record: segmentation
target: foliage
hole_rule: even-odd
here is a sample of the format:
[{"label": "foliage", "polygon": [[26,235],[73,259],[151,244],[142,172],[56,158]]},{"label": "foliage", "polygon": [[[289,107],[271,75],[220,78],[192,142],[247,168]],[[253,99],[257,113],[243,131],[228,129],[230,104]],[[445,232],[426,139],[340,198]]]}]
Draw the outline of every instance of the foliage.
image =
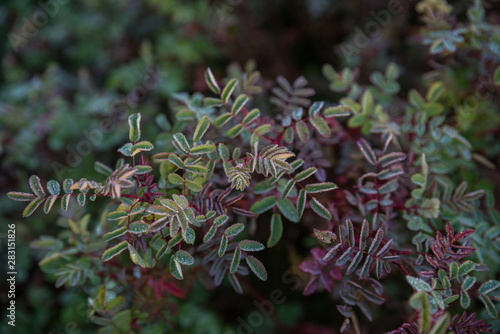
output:
[{"label": "foliage", "polygon": [[[264,305],[258,287],[272,295],[279,270],[290,267],[303,298],[295,295],[282,306],[287,312],[310,315],[328,309],[328,327],[358,333],[374,328],[395,333],[478,333],[498,330],[500,247],[500,219],[494,180],[500,151],[496,137],[500,120],[498,113],[499,29],[480,0],[468,5],[463,15],[444,1],[423,1],[415,5],[423,26],[421,34],[433,71],[417,74],[420,80],[407,84],[405,65],[390,63],[366,76],[360,68],[337,69],[328,63],[321,68],[327,83],[308,82],[303,75],[292,81],[278,75],[275,86],[258,71],[254,62],[228,66],[225,76],[220,69],[199,71],[204,84],[193,85],[189,93],[170,93],[189,83],[168,59],[159,62],[175,77],[173,87],[158,86],[158,96],[128,115],[128,130],[123,109],[97,115],[96,120],[111,116],[119,130],[106,138],[102,151],[117,147],[118,156],[101,156],[93,162],[94,171],[76,170],[80,174],[61,177],[61,168],[54,168],[57,180],[44,180],[45,173],[30,176],[25,190],[8,192],[9,199],[27,202],[21,216],[36,220],[38,210],[48,214],[61,207],[57,236],[42,235],[31,243],[40,259],[39,266],[56,287],[80,287],[89,298],[86,316],[105,333],[191,331],[199,316],[208,321],[213,332],[223,332],[228,320],[215,317],[216,305],[206,306],[207,301],[229,285],[237,294],[249,294]],[[184,14],[173,4],[146,1],[178,23],[192,16],[204,24],[202,1],[186,5]],[[278,306],[275,312],[284,324],[273,324],[271,331],[289,331],[307,316],[283,317]],[[193,41],[191,53],[174,55],[186,68],[200,56]],[[56,66],[45,71],[44,93],[60,87],[47,79],[53,73],[63,73]],[[23,143],[26,119],[13,129],[15,143]],[[126,85],[120,78],[128,66],[108,77],[111,87]],[[151,43],[142,43],[141,60],[151,66]],[[15,156],[16,146],[5,145],[13,164],[31,157]],[[156,116],[163,97],[168,98],[170,112]],[[63,135],[48,131],[49,141],[57,146]],[[169,42],[159,36],[152,45],[165,49]],[[30,105],[35,111],[44,94],[38,92]],[[72,92],[80,102],[86,96],[78,89]],[[11,113],[0,116],[13,124],[17,123]],[[304,325],[297,331],[314,333]],[[99,39],[95,45],[104,45],[110,41]],[[226,294],[236,306],[233,292]],[[489,91],[478,98],[477,91]],[[66,111],[71,104],[61,104]]]}]

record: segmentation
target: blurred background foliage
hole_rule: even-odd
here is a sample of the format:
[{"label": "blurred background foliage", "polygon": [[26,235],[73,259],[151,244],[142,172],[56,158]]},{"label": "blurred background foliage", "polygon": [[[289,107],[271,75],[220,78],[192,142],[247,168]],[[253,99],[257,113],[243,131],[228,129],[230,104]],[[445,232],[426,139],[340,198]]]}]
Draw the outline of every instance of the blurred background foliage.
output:
[{"label": "blurred background foliage", "polygon": [[[355,67],[359,69],[359,82],[368,82],[370,72],[385,69],[390,62],[396,62],[403,71],[400,77],[401,97],[410,89],[424,85],[425,72],[466,91],[474,91],[480,84],[480,77],[470,80],[475,74],[492,75],[486,68],[476,68],[484,62],[463,62],[455,58],[445,69],[436,65],[422,41],[422,23],[412,1],[398,2],[402,8],[368,45],[349,57],[344,57],[341,45],[356,38],[356,28],[374,19],[371,12],[387,8],[387,1],[373,0],[338,1],[320,0],[214,0],[114,0],[53,1],[5,0],[0,3],[1,66],[0,89],[0,207],[2,263],[6,263],[4,251],[6,223],[16,223],[17,309],[16,333],[93,333],[96,327],[87,320],[87,294],[79,288],[55,288],[52,278],[42,273],[37,264],[38,258],[29,243],[41,235],[58,235],[61,221],[56,210],[47,217],[42,213],[21,221],[22,204],[8,200],[4,193],[10,190],[27,191],[27,178],[36,172],[44,181],[62,175],[60,179],[98,178],[92,163],[97,160],[109,165],[119,156],[116,150],[126,139],[128,128],[126,118],[130,113],[142,112],[143,130],[150,139],[161,133],[167,119],[172,120],[172,92],[208,91],[202,74],[209,65],[219,75],[231,64],[245,64],[250,58],[255,61],[264,78],[264,86],[272,86],[271,80],[280,74],[291,81],[303,74],[317,93],[316,99],[336,100],[340,95],[331,92],[321,72],[322,64],[329,63],[336,68]],[[250,295],[242,303],[228,286],[212,291],[196,284],[190,296],[166,322],[177,333],[232,333],[239,317],[254,309]],[[297,333],[334,333],[329,329],[335,320],[325,295],[313,295],[306,300],[281,278],[289,263],[269,268],[269,286],[285,290],[286,302],[259,329],[259,333],[271,332],[274,323],[295,327]],[[481,102],[474,113],[465,106],[457,109],[458,126],[468,134],[467,138],[496,166],[500,166],[499,113],[487,101]],[[16,47],[12,42],[12,33],[20,34],[44,3],[56,4],[46,23],[37,24],[32,35]],[[292,263],[300,263],[294,248],[286,244],[277,252],[268,252],[264,263],[279,263],[287,255]],[[491,22],[498,24],[500,9],[499,1],[487,1],[486,12]],[[462,14],[471,1],[454,1],[452,10]],[[488,169],[489,188],[500,181],[500,173]],[[152,89],[140,89],[151,74],[159,80]],[[93,133],[103,122],[110,122],[111,131],[101,131],[102,138]],[[388,319],[385,329],[398,327],[402,319]],[[308,249],[315,245],[313,238],[303,238],[301,247]],[[6,302],[6,283],[3,279],[0,303]],[[88,206],[89,213],[100,211],[98,201]],[[0,332],[7,334],[10,330],[2,319]],[[83,147],[90,135],[96,141],[89,147]],[[461,97],[449,96],[451,106]],[[472,175],[468,180],[475,181],[479,177]],[[480,136],[488,130],[489,137]]]}]

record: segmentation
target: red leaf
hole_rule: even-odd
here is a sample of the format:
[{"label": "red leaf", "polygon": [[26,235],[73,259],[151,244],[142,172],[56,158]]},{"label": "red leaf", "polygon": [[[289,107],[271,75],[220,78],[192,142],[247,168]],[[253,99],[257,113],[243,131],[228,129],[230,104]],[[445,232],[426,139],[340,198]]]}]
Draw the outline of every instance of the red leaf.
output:
[{"label": "red leaf", "polygon": [[458,241],[463,239],[470,235],[470,234],[474,233],[474,230],[470,229],[469,230],[465,230],[455,235],[455,241]]},{"label": "red leaf", "polygon": [[167,292],[179,298],[185,299],[185,293],[173,282],[167,282],[163,284],[163,289]]}]

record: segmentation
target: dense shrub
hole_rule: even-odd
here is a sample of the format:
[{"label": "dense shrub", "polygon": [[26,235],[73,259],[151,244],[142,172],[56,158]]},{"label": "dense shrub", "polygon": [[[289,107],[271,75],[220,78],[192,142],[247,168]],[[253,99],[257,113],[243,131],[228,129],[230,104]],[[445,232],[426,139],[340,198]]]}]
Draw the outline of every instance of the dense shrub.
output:
[{"label": "dense shrub", "polygon": [[[103,151],[119,145],[117,161],[94,162],[94,172],[69,177],[63,174],[65,164],[51,161],[56,180],[29,177],[30,192],[8,192],[10,199],[28,202],[22,216],[61,207],[58,235],[43,235],[31,243],[40,258],[39,266],[56,287],[81,287],[89,298],[87,316],[104,333],[139,332],[293,332],[310,333],[357,332],[432,333],[498,331],[500,247],[500,215],[495,204],[496,192],[494,183],[499,157],[498,128],[500,36],[497,15],[488,15],[481,0],[455,9],[444,1],[421,1],[415,6],[423,25],[420,36],[433,70],[418,74],[418,81],[405,83],[404,74],[416,71],[394,62],[369,73],[353,68],[321,67],[325,79],[313,89],[303,75],[291,81],[278,75],[275,85],[263,77],[251,60],[242,67],[233,63],[225,72],[204,70],[204,86],[197,84],[198,92],[168,94],[170,114],[156,113],[154,102],[126,116],[123,107],[104,112],[118,131],[101,131]],[[340,51],[350,50],[353,63],[366,45],[359,45],[360,28]],[[19,145],[23,144],[27,120],[19,123]],[[64,127],[47,135],[58,137],[75,130]],[[9,157],[17,162],[35,157],[10,153]],[[152,75],[161,87],[161,70],[155,69]],[[54,108],[67,108],[63,100],[54,99]],[[45,94],[54,89],[53,83],[46,82]],[[249,294],[253,301],[239,305]],[[35,98],[31,107],[36,110],[39,104]],[[162,10],[177,13],[166,5]],[[20,120],[7,118],[11,125]],[[46,73],[58,72],[55,66]],[[128,142],[124,142],[128,126]]]}]

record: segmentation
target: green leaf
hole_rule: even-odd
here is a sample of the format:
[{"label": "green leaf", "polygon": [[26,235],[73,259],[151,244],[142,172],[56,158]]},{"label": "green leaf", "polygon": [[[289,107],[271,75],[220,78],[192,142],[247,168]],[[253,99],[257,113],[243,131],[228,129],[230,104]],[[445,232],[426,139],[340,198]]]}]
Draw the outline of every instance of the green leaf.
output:
[{"label": "green leaf", "polygon": [[446,306],[441,295],[438,291],[431,291],[430,296],[431,296],[434,303],[436,305],[441,309],[444,310]]},{"label": "green leaf", "polygon": [[362,114],[357,114],[350,118],[347,123],[350,128],[356,128],[362,126],[367,120],[366,116]]},{"label": "green leaf", "polygon": [[402,161],[406,159],[406,155],[404,153],[400,152],[392,152],[383,156],[378,159],[379,164],[381,164],[382,168],[384,168],[396,163]]},{"label": "green leaf", "polygon": [[270,183],[269,180],[264,180],[259,182],[254,186],[253,190],[254,194],[264,194],[275,188],[275,185]]},{"label": "green leaf", "polygon": [[431,286],[426,282],[423,280],[422,279],[410,276],[406,276],[406,278],[408,282],[413,288],[415,290],[419,292],[422,291],[430,292],[433,290]]},{"label": "green leaf", "polygon": [[227,249],[228,240],[227,236],[222,236],[218,252],[218,256],[220,257],[224,256],[225,253]]},{"label": "green leaf", "polygon": [[171,248],[175,247],[176,245],[180,243],[183,239],[182,233],[177,233],[175,236],[168,241],[168,246]]},{"label": "green leaf", "polygon": [[425,101],[418,91],[414,90],[416,89],[412,89],[409,91],[408,98],[412,105],[418,109],[422,109],[424,104],[425,104]]},{"label": "green leaf", "polygon": [[228,112],[224,113],[215,118],[214,123],[213,121],[214,126],[218,128],[223,126],[224,125],[232,118],[232,114]]},{"label": "green leaf", "polygon": [[140,113],[136,113],[129,116],[128,120],[129,126],[129,138],[131,142],[137,142],[140,138],[141,134],[140,127],[141,115]]},{"label": "green leaf", "polygon": [[31,215],[40,205],[44,200],[45,199],[41,197],[37,197],[28,204],[24,210],[22,215],[23,217],[27,217]]},{"label": "green leaf", "polygon": [[[373,254],[370,252],[375,252],[378,248],[379,247],[382,240],[384,234],[382,229],[379,229],[372,243],[368,252],[368,253]],[[384,256],[387,252],[391,250],[393,245],[393,239],[390,239],[376,254],[377,258],[378,257]]]},{"label": "green leaf", "polygon": [[351,247],[349,247],[337,260],[335,264],[337,266],[342,266],[347,262],[350,257],[350,256],[353,252],[353,248]]},{"label": "green leaf", "polygon": [[198,192],[202,191],[203,187],[200,183],[194,181],[188,180],[186,180],[185,183],[188,188],[192,191],[194,192]]},{"label": "green leaf", "polygon": [[259,109],[255,108],[256,109],[252,109],[244,118],[242,122],[246,125],[250,124],[252,122],[260,116],[260,112]]},{"label": "green leaf", "polygon": [[465,275],[472,271],[475,267],[475,263],[469,260],[459,266],[458,271],[458,276],[460,277]]},{"label": "green leaf", "polygon": [[216,94],[220,94],[220,89],[215,78],[212,73],[212,72],[210,68],[207,68],[206,72],[205,70],[205,80],[208,86],[212,92]]},{"label": "green leaf", "polygon": [[419,332],[423,333],[427,332],[430,328],[432,323],[432,317],[430,305],[429,300],[427,294],[423,293],[419,295],[421,296],[420,306],[419,317],[418,321],[419,327]]},{"label": "green leaf", "polygon": [[341,117],[348,116],[352,113],[352,109],[350,106],[342,105],[338,105],[340,106],[330,107],[325,109],[324,111],[324,115],[326,118],[335,117]]},{"label": "green leaf", "polygon": [[213,224],[217,227],[219,227],[223,225],[228,221],[229,217],[226,215],[222,215],[214,219]]},{"label": "green leaf", "polygon": [[375,165],[377,161],[376,155],[370,146],[367,141],[362,138],[357,141],[357,145],[361,151],[366,160],[372,165]]},{"label": "green leaf", "polygon": [[35,195],[30,193],[16,192],[10,192],[6,195],[12,200],[19,201],[31,201],[37,197]]},{"label": "green leaf", "polygon": [[242,124],[238,124],[228,130],[227,133],[226,133],[229,138],[234,138],[240,134],[243,128],[243,126]]},{"label": "green leaf", "polygon": [[173,256],[170,258],[169,267],[171,273],[176,279],[181,280],[183,279],[183,275],[181,266],[179,262],[177,261],[175,256]]},{"label": "green leaf", "polygon": [[453,295],[449,297],[448,297],[443,300],[446,305],[448,305],[457,300],[460,297],[457,295]]},{"label": "green leaf", "polygon": [[361,251],[365,249],[366,247],[366,240],[368,236],[369,232],[369,224],[367,220],[365,218],[362,223],[361,232],[360,231],[359,242],[359,248]]},{"label": "green leaf", "polygon": [[277,200],[277,206],[281,213],[289,220],[295,223],[299,222],[299,216],[297,210],[290,200],[288,199],[281,199],[281,198]]},{"label": "green leaf", "polygon": [[113,231],[106,233],[103,237],[103,241],[107,242],[108,241],[120,236],[124,235],[127,231],[127,226],[123,226],[123,227],[117,229]]},{"label": "green leaf", "polygon": [[182,108],[175,114],[175,118],[180,121],[191,121],[196,119],[196,113],[193,111],[186,108]]},{"label": "green leaf", "polygon": [[195,146],[191,149],[190,154],[194,155],[198,155],[205,154],[215,151],[216,149],[215,145],[211,144],[203,144]]},{"label": "green leaf", "polygon": [[322,108],[324,104],[324,102],[320,101],[315,101],[309,108],[308,115],[312,117],[316,116]]},{"label": "green leaf", "polygon": [[320,116],[313,116],[310,120],[311,123],[322,137],[330,137],[331,133],[331,130],[329,126],[324,119]]},{"label": "green leaf", "polygon": [[[223,101],[218,98],[206,97],[203,100],[203,106],[207,108],[214,107],[218,107],[223,105]],[[196,113],[193,112],[194,115],[192,116],[196,116]],[[176,114],[176,115],[177,116],[179,113]]]},{"label": "green leaf", "polygon": [[229,227],[224,231],[224,235],[228,237],[228,238],[233,237],[241,233],[244,229],[244,225],[242,223],[238,223]]},{"label": "green leaf", "polygon": [[461,291],[460,294],[460,303],[462,308],[467,309],[470,305],[471,301],[470,297],[466,291]]},{"label": "green leaf", "polygon": [[353,273],[356,269],[361,261],[363,257],[363,253],[358,251],[350,263],[347,269],[346,274],[347,275],[349,275]]},{"label": "green leaf", "polygon": [[417,185],[422,186],[422,187],[425,186],[426,180],[422,174],[418,173],[414,174],[413,174],[411,178],[411,181]]},{"label": "green leaf", "polygon": [[33,175],[29,178],[29,183],[30,187],[35,195],[38,197],[45,197],[45,193],[41,184],[39,176]]},{"label": "green leaf", "polygon": [[436,305],[441,309],[444,310],[446,306],[443,300],[443,298],[439,291],[431,291],[430,296],[431,296],[434,303]]},{"label": "green leaf", "polygon": [[142,221],[137,221],[135,222],[130,223],[129,228],[129,232],[135,234],[146,233],[150,225]]},{"label": "green leaf", "polygon": [[385,74],[386,77],[388,81],[396,80],[399,76],[400,74],[399,67],[394,63],[390,63],[386,69]]},{"label": "green leaf", "polygon": [[123,307],[125,304],[125,298],[120,296],[120,297],[115,298],[105,304],[105,310],[108,314],[113,315],[117,314]]},{"label": "green leaf", "polygon": [[443,112],[444,111],[444,107],[442,104],[435,102],[429,102],[424,105],[423,109],[427,115],[428,116],[430,117],[435,116]]},{"label": "green leaf", "polygon": [[286,143],[291,144],[293,142],[294,136],[294,128],[292,127],[288,127],[285,131],[283,135],[283,139]]},{"label": "green leaf", "polygon": [[448,332],[448,328],[451,320],[449,314],[445,312],[434,325],[429,333],[430,334],[444,334]]},{"label": "green leaf", "polygon": [[300,121],[296,123],[296,130],[298,134],[299,138],[302,142],[306,142],[310,139],[310,135],[309,130],[307,125],[304,121]]},{"label": "green leaf", "polygon": [[247,256],[245,260],[252,271],[257,277],[263,281],[267,281],[267,272],[264,266],[259,260],[252,256]]},{"label": "green leaf", "polygon": [[148,227],[148,229],[146,233],[149,232],[156,232],[162,229],[168,224],[170,217],[171,216],[164,216],[164,217],[157,219],[154,220]]},{"label": "green leaf", "polygon": [[355,246],[355,238],[356,236],[354,230],[354,226],[352,222],[349,218],[346,219],[346,223],[345,225],[347,229],[347,236],[349,239],[349,245],[353,247]]},{"label": "green leaf", "polygon": [[305,179],[313,175],[314,175],[317,170],[315,167],[311,167],[297,174],[294,178],[297,182],[303,181]]},{"label": "green leaf", "polygon": [[241,251],[239,247],[237,247],[234,252],[230,267],[230,273],[233,274],[237,271],[240,261],[241,255]]},{"label": "green leaf", "polygon": [[154,147],[152,143],[148,141],[142,141],[132,146],[131,150],[132,152],[131,154],[132,156],[140,152],[145,151],[149,151],[153,149]]},{"label": "green leaf", "polygon": [[180,264],[189,266],[193,264],[194,263],[194,259],[192,255],[186,251],[182,250],[178,250],[175,254],[176,259]]},{"label": "green leaf", "polygon": [[71,197],[71,194],[66,194],[62,197],[61,202],[61,208],[63,211],[67,211]]},{"label": "green leaf", "polygon": [[323,261],[330,261],[336,254],[338,250],[342,244],[343,243],[338,243],[338,244],[332,247],[323,258]]},{"label": "green leaf", "polygon": [[58,182],[54,180],[49,180],[47,184],[47,188],[48,192],[52,195],[54,195],[58,196],[60,193],[60,186],[59,182]]},{"label": "green leaf", "polygon": [[221,98],[225,104],[226,103],[227,103],[231,96],[235,88],[238,83],[237,79],[234,78],[230,80],[224,88],[221,94]]},{"label": "green leaf", "polygon": [[322,67],[322,73],[329,81],[333,81],[338,80],[338,74],[330,64],[324,64]]},{"label": "green leaf", "polygon": [[55,202],[58,196],[56,195],[50,195],[46,200],[44,206],[44,213],[47,214],[48,214]]},{"label": "green leaf", "polygon": [[197,142],[197,141],[201,140],[201,139],[208,129],[210,124],[210,120],[209,120],[208,116],[204,115],[200,120],[197,125],[195,131],[193,135],[193,142]]},{"label": "green leaf", "polygon": [[259,136],[261,136],[270,131],[271,127],[271,125],[269,124],[265,124],[256,128],[253,133],[250,140],[250,144],[252,145],[257,141],[259,140]]},{"label": "green leaf", "polygon": [[159,215],[163,216],[171,213],[169,212],[172,212],[165,207],[160,205],[153,205],[149,207],[146,210],[147,213],[151,213],[155,215]]},{"label": "green leaf", "polygon": [[478,291],[481,294],[487,294],[495,290],[500,287],[500,281],[494,280],[490,280],[488,281],[483,283],[480,287]]},{"label": "green leaf", "polygon": [[493,76],[493,80],[495,84],[496,85],[500,85],[500,66],[498,66],[495,71]]},{"label": "green leaf", "polygon": [[202,175],[207,173],[207,167],[203,166],[195,165],[185,165],[184,167],[186,171],[196,174],[200,174]]},{"label": "green leaf", "polygon": [[203,239],[204,244],[205,243],[211,240],[217,231],[217,228],[215,226],[211,226],[209,230],[205,235]]},{"label": "green leaf", "polygon": [[219,154],[221,157],[223,161],[225,161],[229,160],[230,156],[229,151],[226,145],[222,143],[220,143],[218,147]]},{"label": "green leaf", "polygon": [[184,163],[182,159],[178,157],[175,153],[170,153],[168,157],[168,161],[169,161],[177,167],[182,169],[183,167],[184,169]]},{"label": "green leaf", "polygon": [[143,268],[149,267],[149,264],[142,258],[138,252],[132,245],[128,244],[128,248],[130,257],[133,263],[138,265],[142,267]]},{"label": "green leaf", "polygon": [[316,198],[312,198],[309,202],[310,205],[314,212],[315,212],[320,216],[331,221],[332,217],[330,213]]},{"label": "green leaf", "polygon": [[174,173],[170,173],[169,175],[168,173],[168,181],[175,185],[180,185],[184,184],[184,179],[179,175]]},{"label": "green leaf", "polygon": [[276,203],[276,199],[275,196],[268,196],[256,202],[251,206],[250,211],[256,214],[260,214],[264,212],[269,210],[274,207]]},{"label": "green leaf", "polygon": [[177,133],[173,135],[174,142],[174,146],[182,152],[187,153],[190,151],[190,146],[185,136],[181,133]]},{"label": "green leaf", "polygon": [[457,277],[458,271],[458,264],[455,262],[451,262],[449,265],[449,277],[452,279]]},{"label": "green leaf", "polygon": [[77,201],[80,206],[84,206],[86,201],[86,194],[84,193],[79,193],[77,197]]},{"label": "green leaf", "polygon": [[331,182],[322,182],[324,183],[307,184],[305,188],[308,193],[317,193],[324,192],[336,189],[339,187],[337,185]]},{"label": "green leaf", "polygon": [[128,216],[128,213],[124,211],[120,210],[116,210],[118,211],[114,211],[107,214],[106,217],[107,220],[118,220],[124,218]]},{"label": "green leaf", "polygon": [[270,228],[270,233],[269,238],[267,242],[267,247],[269,248],[274,246],[278,243],[282,236],[283,230],[283,226],[281,218],[281,215],[275,212],[272,216]]},{"label": "green leaf", "polygon": [[152,171],[153,170],[151,166],[145,165],[137,165],[134,167],[138,170],[135,173],[135,175],[140,175],[148,173]]},{"label": "green leaf", "polygon": [[332,232],[328,230],[324,230],[324,231],[314,228],[313,230],[315,238],[316,238],[323,243],[330,244],[335,241],[337,240],[337,236]]},{"label": "green leaf", "polygon": [[265,248],[263,244],[259,242],[252,240],[243,240],[239,242],[238,247],[242,249],[241,250],[249,252],[258,251],[262,250]]},{"label": "green leaf", "polygon": [[286,198],[290,193],[294,187],[295,183],[294,179],[290,179],[287,183],[283,189],[282,193],[281,198]]},{"label": "green leaf", "polygon": [[444,87],[442,82],[435,82],[429,89],[426,96],[427,101],[432,102],[433,102],[437,101],[444,91]]},{"label": "green leaf", "polygon": [[107,261],[119,254],[126,249],[127,249],[128,245],[128,242],[126,241],[122,241],[122,242],[118,244],[113,247],[108,249],[103,253],[102,257],[103,261]]},{"label": "green leaf", "polygon": [[158,250],[155,255],[156,258],[159,259],[161,258],[165,255],[170,253],[171,252],[171,248],[166,244],[163,244]]},{"label": "green leaf", "polygon": [[374,257],[370,256],[367,256],[365,261],[360,271],[359,272],[359,278],[362,279],[368,278],[369,273],[372,262],[373,264]]},{"label": "green leaf", "polygon": [[498,317],[498,313],[493,303],[489,297],[485,295],[480,295],[479,298],[484,305],[490,317],[495,319]]},{"label": "green leaf", "polygon": [[300,219],[300,217],[302,217],[304,211],[306,200],[306,191],[303,189],[301,189],[297,198],[297,211]]},{"label": "green leaf", "polygon": [[131,143],[127,143],[125,144],[117,150],[119,152],[126,156],[131,156],[132,154],[131,147],[132,149],[133,144]]},{"label": "green leaf", "polygon": [[419,213],[426,218],[438,218],[440,213],[440,200],[437,198],[434,198],[430,199],[423,199],[421,205],[418,210]]},{"label": "green leaf", "polygon": [[237,115],[248,101],[249,99],[247,95],[242,94],[238,96],[238,97],[233,104],[231,111],[231,112],[233,115]]},{"label": "green leaf", "polygon": [[370,115],[373,111],[374,107],[374,103],[373,96],[369,90],[366,90],[363,95],[361,100],[362,112],[363,115]]},{"label": "green leaf", "polygon": [[393,178],[395,179],[390,180],[384,184],[378,189],[378,193],[381,194],[388,194],[393,192],[397,190],[399,185],[397,178]]},{"label": "green leaf", "polygon": [[477,279],[475,277],[467,276],[469,277],[465,278],[463,282],[461,287],[463,291],[466,291],[470,289],[475,283]]}]

